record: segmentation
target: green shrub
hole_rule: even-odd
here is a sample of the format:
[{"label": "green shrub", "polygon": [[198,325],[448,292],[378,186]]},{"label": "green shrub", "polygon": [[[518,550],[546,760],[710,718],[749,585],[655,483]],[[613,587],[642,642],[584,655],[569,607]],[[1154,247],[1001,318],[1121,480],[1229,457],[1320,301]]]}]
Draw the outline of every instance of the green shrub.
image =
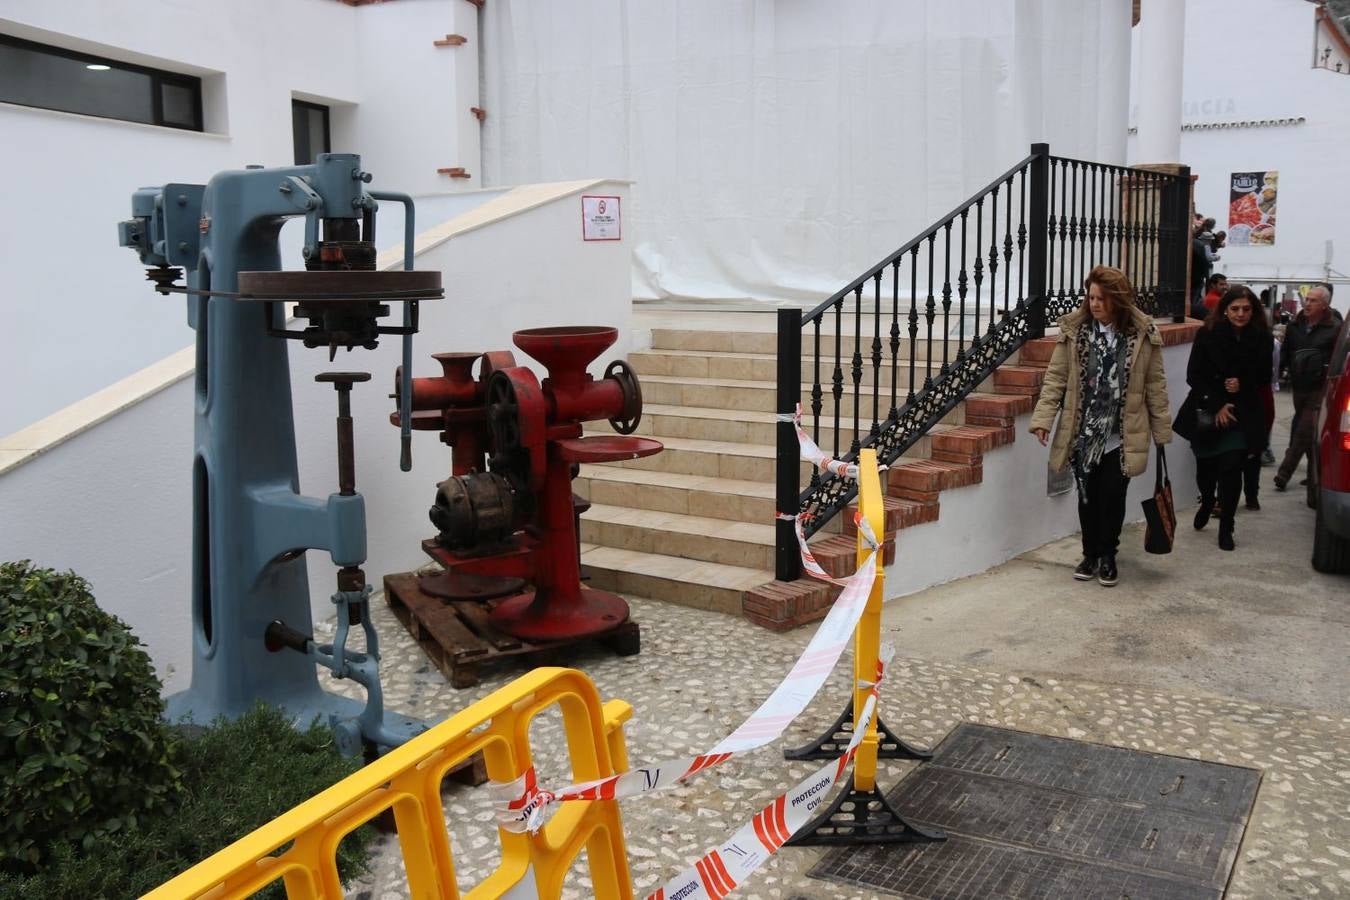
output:
[{"label": "green shrub", "polygon": [[84,850],[138,828],[143,818],[173,801],[180,787],[173,735],[164,722],[161,685],[142,646],[121,620],[96,606],[87,582],[75,574],[36,568],[26,561],[0,564],[0,872],[34,871],[48,845],[62,840]]},{"label": "green shrub", "polygon": [[[298,731],[285,713],[262,704],[238,719],[176,729],[164,723],[160,687],[149,659],[124,623],[96,607],[86,582],[76,574],[37,569],[24,562],[0,564],[0,900],[36,898],[125,898],[145,893],[354,772],[360,764],[337,753],[331,730],[316,724]],[[374,829],[365,825],[338,845],[338,870],[345,881],[365,871]],[[281,897],[279,888],[264,893]]]},{"label": "green shrub", "polygon": [[[168,812],[143,819],[138,830],[96,844],[93,854],[66,843],[53,844],[41,870],[32,876],[0,877],[0,899],[74,897],[112,900],[140,896],[354,772],[361,762],[340,756],[334,745],[331,729],[314,724],[304,732],[293,727],[285,713],[261,704],[234,722],[219,720],[206,728],[188,727],[181,743],[184,791],[178,804]],[[365,872],[375,828],[366,825],[343,840],[338,847],[338,869],[344,882]],[[261,896],[282,897],[279,885]]]}]

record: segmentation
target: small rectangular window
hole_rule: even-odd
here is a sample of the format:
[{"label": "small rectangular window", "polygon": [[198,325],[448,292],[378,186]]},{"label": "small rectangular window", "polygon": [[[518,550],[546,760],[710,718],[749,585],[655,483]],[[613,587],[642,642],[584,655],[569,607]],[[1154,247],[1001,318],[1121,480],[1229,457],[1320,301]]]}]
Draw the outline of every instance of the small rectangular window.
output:
[{"label": "small rectangular window", "polygon": [[0,102],[4,102],[94,116],[193,130],[202,131],[201,80],[196,77],[147,68],[0,35]]},{"label": "small rectangular window", "polygon": [[329,107],[300,100],[293,100],[293,131],[295,158],[295,165],[312,165],[320,153],[331,152],[329,121]]}]

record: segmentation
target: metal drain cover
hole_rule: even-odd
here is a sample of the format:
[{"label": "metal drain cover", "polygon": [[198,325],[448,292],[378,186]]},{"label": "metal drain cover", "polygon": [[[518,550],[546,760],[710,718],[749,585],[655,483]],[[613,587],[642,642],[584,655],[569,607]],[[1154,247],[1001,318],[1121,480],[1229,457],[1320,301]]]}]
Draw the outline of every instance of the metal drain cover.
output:
[{"label": "metal drain cover", "polygon": [[825,855],[811,872],[813,876],[886,891],[906,897],[981,900],[989,897],[1024,898],[1221,898],[1233,866],[1261,776],[1256,770],[964,723],[948,735],[927,763],[916,768],[888,797],[911,821],[947,830],[947,843],[840,848]]}]

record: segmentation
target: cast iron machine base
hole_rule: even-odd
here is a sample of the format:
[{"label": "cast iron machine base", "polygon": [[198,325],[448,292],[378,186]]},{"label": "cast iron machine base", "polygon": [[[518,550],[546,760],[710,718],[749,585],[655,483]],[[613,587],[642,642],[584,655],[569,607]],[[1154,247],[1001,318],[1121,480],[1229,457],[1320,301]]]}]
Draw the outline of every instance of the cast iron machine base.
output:
[{"label": "cast iron machine base", "polygon": [[[355,490],[355,455],[351,393],[369,374],[333,371],[316,377],[338,391],[337,444],[339,490],[322,499],[300,494],[288,341],[327,350],[330,361],[339,349],[374,348],[385,334],[401,336],[404,360],[410,360],[420,301],[442,297],[439,272],[412,272],[413,211],[409,196],[365,190],[370,179],[355,154],[321,154],[314,165],[220,172],[206,185],[171,184],[137,191],[132,197],[133,218],[119,224],[120,243],[137,251],[157,292],[187,294],[188,320],[196,332],[191,686],[169,699],[169,714],[206,723],[219,716],[235,719],[260,701],[282,708],[303,725],[318,717],[331,723],[342,751],[370,755],[403,742],[425,728],[419,721],[384,712],[379,672],[380,648],[367,609],[371,588],[365,581],[366,531],[364,498]],[[337,631],[332,644],[320,644],[313,639],[309,581],[304,551],[327,550],[336,568]],[[401,202],[405,210],[405,271],[375,271],[376,200]],[[304,218],[303,271],[283,271],[277,234],[288,217]],[[319,666],[365,687],[365,703],[325,691],[316,677]],[[365,651],[346,648],[352,626],[364,631]],[[410,468],[410,427],[402,434],[402,468]],[[402,325],[383,324],[395,303],[402,306]],[[301,327],[288,326],[286,302],[293,302]]]}]

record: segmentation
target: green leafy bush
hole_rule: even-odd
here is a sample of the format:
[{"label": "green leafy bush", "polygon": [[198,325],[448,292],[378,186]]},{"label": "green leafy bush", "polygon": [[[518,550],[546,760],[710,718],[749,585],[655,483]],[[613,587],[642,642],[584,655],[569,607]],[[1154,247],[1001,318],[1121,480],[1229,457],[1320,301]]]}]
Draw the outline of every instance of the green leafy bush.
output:
[{"label": "green leafy bush", "polygon": [[[316,724],[303,731],[294,728],[284,713],[261,704],[234,722],[218,721],[206,728],[188,727],[181,743],[184,793],[170,812],[145,819],[138,830],[99,843],[92,854],[64,842],[53,845],[44,868],[32,876],[0,878],[0,900],[43,897],[119,898],[140,896],[357,770],[360,761],[341,757],[334,746],[331,730]],[[343,840],[338,847],[338,869],[345,882],[365,871],[374,829],[366,825]],[[280,898],[284,894],[277,885],[261,895]]]},{"label": "green leafy bush", "polygon": [[36,568],[27,561],[0,564],[0,871],[29,872],[41,863],[45,846],[63,840],[83,850],[137,828],[144,817],[164,807],[176,797],[181,784],[173,735],[164,722],[161,685],[142,646],[125,624],[96,606],[87,582],[75,574]]}]

